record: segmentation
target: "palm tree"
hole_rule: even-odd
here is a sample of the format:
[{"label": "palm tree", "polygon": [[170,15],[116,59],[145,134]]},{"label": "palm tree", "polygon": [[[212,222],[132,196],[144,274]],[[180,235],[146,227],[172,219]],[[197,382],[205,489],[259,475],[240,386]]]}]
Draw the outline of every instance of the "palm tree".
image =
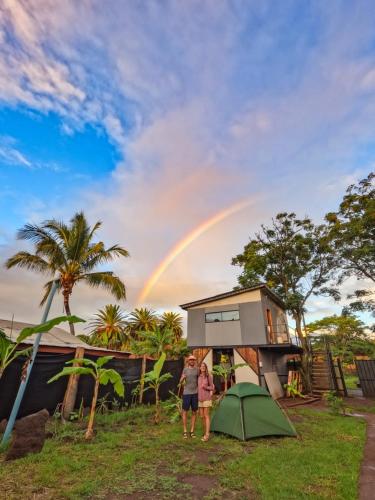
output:
[{"label": "palm tree", "polygon": [[125,315],[121,310],[119,305],[108,304],[96,314],[93,320],[88,324],[91,329],[91,338],[94,345],[99,345],[104,346],[110,349],[120,349],[125,344],[126,346],[126,329],[127,325]]},{"label": "palm tree", "polygon": [[[40,305],[46,301],[54,282],[58,283],[58,289],[62,292],[66,314],[70,316],[70,298],[73,288],[77,283],[82,281],[95,288],[102,287],[106,289],[119,300],[126,298],[126,292],[124,283],[110,271],[94,271],[98,266],[111,261],[118,257],[129,257],[128,251],[117,244],[106,249],[103,242],[93,242],[93,238],[96,232],[101,226],[101,222],[96,222],[93,227],[89,226],[83,212],[75,213],[68,226],[63,222],[54,219],[45,221],[40,225],[26,224],[17,234],[18,239],[31,241],[35,246],[35,253],[22,251],[9,258],[5,264],[7,268],[18,267],[29,269],[54,278],[44,285],[45,293]],[[70,331],[74,335],[74,326],[70,322]]]},{"label": "palm tree", "polygon": [[137,337],[138,332],[152,331],[157,327],[158,323],[158,317],[155,311],[147,308],[136,308],[133,312],[129,314],[128,319],[128,324],[131,331],[133,337]]},{"label": "palm tree", "polygon": [[161,329],[160,327],[156,327],[152,330],[143,332],[141,331],[138,332],[139,340],[133,341],[134,351],[138,352],[159,358],[163,352],[166,353],[172,349],[173,335],[171,331],[167,329]]},{"label": "palm tree", "polygon": [[[137,308],[128,316],[128,323],[131,334],[133,338],[139,338],[139,332],[149,332],[155,330],[158,324],[158,317],[155,311],[145,308]],[[139,397],[139,403],[142,403],[143,398],[144,386],[144,379],[146,368],[146,355],[148,354],[142,351],[143,356],[142,361],[141,375],[141,379]]]},{"label": "palm tree", "polygon": [[183,332],[182,323],[182,318],[180,314],[176,312],[164,312],[160,319],[160,328],[169,330],[173,333],[174,341],[176,342],[180,340],[182,336]]}]

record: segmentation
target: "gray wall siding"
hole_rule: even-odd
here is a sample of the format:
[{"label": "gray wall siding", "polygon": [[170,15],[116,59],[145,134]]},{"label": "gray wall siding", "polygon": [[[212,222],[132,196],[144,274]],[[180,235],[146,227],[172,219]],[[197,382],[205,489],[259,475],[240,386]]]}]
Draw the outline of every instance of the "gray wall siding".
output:
[{"label": "gray wall siding", "polygon": [[266,344],[267,342],[265,325],[264,321],[263,310],[261,301],[253,302],[243,303],[239,305],[241,330],[242,345],[261,344]]},{"label": "gray wall siding", "polygon": [[187,340],[188,346],[206,346],[205,325],[205,312],[204,308],[200,309],[191,310],[188,312],[187,331]]},{"label": "gray wall siding", "polygon": [[[195,308],[188,310],[187,336],[188,346],[195,346],[200,347],[262,345],[268,344],[266,309],[270,309],[273,321],[273,325],[276,335],[280,335],[280,331],[275,331],[280,329],[280,318],[287,318],[281,307],[274,303],[269,297],[262,293],[248,302],[229,304],[224,304],[199,308]],[[226,311],[239,310],[240,321],[229,321],[205,323],[205,314],[211,312]]]},{"label": "gray wall siding", "polygon": [[241,330],[240,321],[224,321],[226,322],[208,323],[205,324],[206,338],[206,346],[225,346],[242,345],[241,334]]}]

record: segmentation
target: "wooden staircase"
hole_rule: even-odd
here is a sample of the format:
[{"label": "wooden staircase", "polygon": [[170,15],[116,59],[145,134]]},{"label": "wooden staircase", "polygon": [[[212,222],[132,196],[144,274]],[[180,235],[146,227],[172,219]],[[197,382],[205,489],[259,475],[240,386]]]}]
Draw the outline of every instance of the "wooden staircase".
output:
[{"label": "wooden staircase", "polygon": [[331,379],[330,368],[326,353],[323,351],[319,352],[314,352],[312,358],[312,391],[314,395],[318,396],[322,396],[333,389]]}]

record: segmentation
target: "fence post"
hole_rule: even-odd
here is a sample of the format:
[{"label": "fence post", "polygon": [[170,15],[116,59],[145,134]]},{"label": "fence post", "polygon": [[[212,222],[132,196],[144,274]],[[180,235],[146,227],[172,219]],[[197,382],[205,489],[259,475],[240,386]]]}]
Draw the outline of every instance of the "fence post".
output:
[{"label": "fence post", "polygon": [[[71,374],[69,378],[66,391],[64,397],[62,408],[62,415],[64,419],[68,419],[70,414],[73,412],[75,405],[80,375],[78,374]],[[78,347],[75,351],[75,359],[82,359],[84,356],[84,347]],[[78,363],[74,363],[73,366],[79,366]]]}]

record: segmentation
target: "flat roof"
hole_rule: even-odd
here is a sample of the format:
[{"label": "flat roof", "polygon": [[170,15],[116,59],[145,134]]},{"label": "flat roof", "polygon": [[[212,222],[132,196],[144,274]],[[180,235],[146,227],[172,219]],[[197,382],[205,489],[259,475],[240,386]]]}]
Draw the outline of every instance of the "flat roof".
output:
[{"label": "flat roof", "polygon": [[221,299],[234,296],[253,291],[261,289],[263,291],[273,300],[277,303],[284,309],[286,309],[285,305],[281,298],[266,285],[267,284],[262,283],[254,286],[226,292],[206,298],[187,303],[180,305],[181,308],[185,310],[198,305],[202,305],[208,303]]}]

